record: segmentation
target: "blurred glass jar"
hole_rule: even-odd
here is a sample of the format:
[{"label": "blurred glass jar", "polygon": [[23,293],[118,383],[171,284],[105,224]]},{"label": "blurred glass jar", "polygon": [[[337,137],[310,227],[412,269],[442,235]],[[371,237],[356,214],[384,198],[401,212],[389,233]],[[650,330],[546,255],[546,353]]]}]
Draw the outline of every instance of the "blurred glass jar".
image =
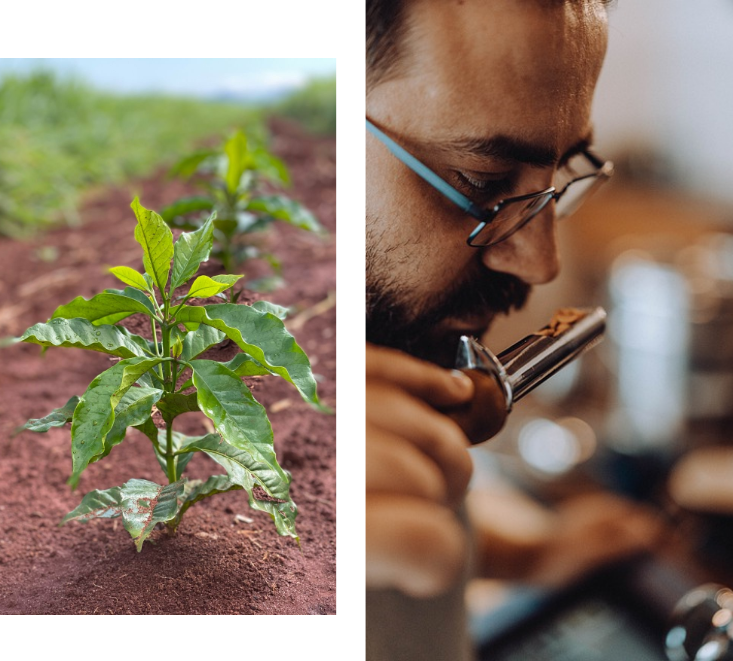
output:
[{"label": "blurred glass jar", "polygon": [[680,252],[677,260],[680,270],[685,276],[689,293],[690,349],[689,365],[690,375],[689,379],[687,413],[690,419],[733,419],[733,235],[720,233],[706,235],[693,245]]},{"label": "blurred glass jar", "polygon": [[672,617],[672,625],[667,634],[665,644],[666,652],[670,661],[733,661],[733,591],[718,584],[705,584],[687,593],[678,603]]},{"label": "blurred glass jar", "polygon": [[685,276],[672,265],[657,260],[649,253],[635,250],[623,253],[614,262],[609,279],[610,308],[609,313],[609,336],[612,341],[616,376],[616,391],[610,419],[608,442],[621,451],[640,453],[670,450],[679,443],[685,419],[688,355],[689,304]]}]

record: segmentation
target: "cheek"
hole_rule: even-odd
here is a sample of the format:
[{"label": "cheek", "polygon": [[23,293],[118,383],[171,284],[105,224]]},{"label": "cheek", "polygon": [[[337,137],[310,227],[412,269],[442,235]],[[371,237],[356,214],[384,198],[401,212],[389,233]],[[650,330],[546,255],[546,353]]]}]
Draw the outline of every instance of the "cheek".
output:
[{"label": "cheek", "polygon": [[461,218],[442,196],[428,187],[380,145],[371,145],[368,141],[366,169],[366,204],[367,246],[371,261],[370,268],[374,274],[396,284],[402,292],[418,306],[436,293],[445,290],[463,271],[474,252],[464,244],[472,225]]}]

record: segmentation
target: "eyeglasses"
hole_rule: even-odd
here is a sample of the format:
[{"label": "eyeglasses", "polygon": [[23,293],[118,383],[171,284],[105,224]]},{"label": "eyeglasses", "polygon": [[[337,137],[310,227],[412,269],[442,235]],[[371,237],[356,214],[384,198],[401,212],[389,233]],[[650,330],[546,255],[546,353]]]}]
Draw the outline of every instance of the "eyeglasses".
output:
[{"label": "eyeglasses", "polygon": [[439,176],[374,125],[370,120],[366,119],[367,129],[388,148],[391,153],[414,172],[460,208],[479,222],[467,239],[468,246],[483,247],[498,244],[523,227],[552,201],[556,203],[555,216],[559,219],[573,214],[589,196],[612,176],[614,167],[612,162],[603,160],[586,150],[570,158],[558,172],[560,184],[557,188],[553,186],[538,192],[503,199],[486,209],[475,203]]}]

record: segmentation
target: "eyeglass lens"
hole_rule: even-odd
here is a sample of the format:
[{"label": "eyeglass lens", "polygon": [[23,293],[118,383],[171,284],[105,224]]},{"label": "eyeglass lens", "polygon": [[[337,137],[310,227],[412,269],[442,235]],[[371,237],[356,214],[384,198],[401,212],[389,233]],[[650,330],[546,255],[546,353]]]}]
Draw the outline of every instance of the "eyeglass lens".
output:
[{"label": "eyeglass lens", "polygon": [[573,182],[565,191],[556,204],[556,217],[559,218],[567,217],[576,211],[591,193],[603,180],[597,176],[590,176],[590,177]]},{"label": "eyeglass lens", "polygon": [[483,225],[476,234],[471,236],[470,244],[474,246],[483,246],[499,242],[517,230],[542,210],[551,199],[552,193],[535,196],[525,200],[515,200],[502,206],[491,221]]}]

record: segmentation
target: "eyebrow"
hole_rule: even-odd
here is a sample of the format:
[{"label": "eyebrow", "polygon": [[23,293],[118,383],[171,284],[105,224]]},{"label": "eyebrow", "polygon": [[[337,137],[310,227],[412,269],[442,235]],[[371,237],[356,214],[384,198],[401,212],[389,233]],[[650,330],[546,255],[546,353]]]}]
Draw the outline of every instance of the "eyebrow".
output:
[{"label": "eyebrow", "polygon": [[592,143],[592,129],[586,135],[570,147],[567,151],[560,156],[555,148],[535,144],[503,135],[494,136],[487,138],[462,138],[432,142],[433,147],[439,151],[464,154],[484,159],[495,159],[523,163],[539,167],[547,167],[556,165],[560,161],[565,160],[588,149]]}]

